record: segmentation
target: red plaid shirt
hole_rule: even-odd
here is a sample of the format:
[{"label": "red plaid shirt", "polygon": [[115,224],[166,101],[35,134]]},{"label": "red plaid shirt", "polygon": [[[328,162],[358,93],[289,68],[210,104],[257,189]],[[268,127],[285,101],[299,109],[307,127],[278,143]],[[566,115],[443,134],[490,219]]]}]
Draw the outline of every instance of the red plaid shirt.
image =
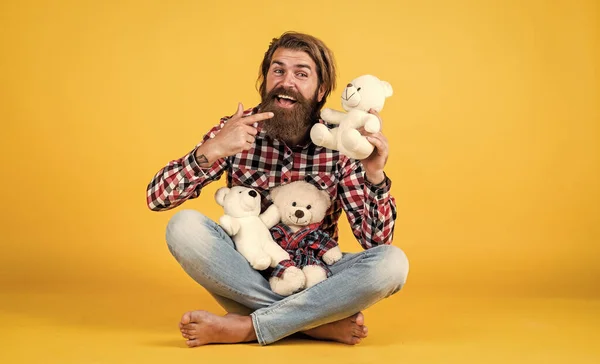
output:
[{"label": "red plaid shirt", "polygon": [[[364,249],[383,244],[391,244],[396,216],[396,208],[395,199],[390,195],[391,181],[386,175],[383,185],[376,186],[365,180],[361,162],[348,158],[333,150],[317,146],[311,142],[303,146],[289,147],[280,141],[269,138],[259,125],[253,148],[231,156],[217,160],[212,166],[205,168],[199,166],[194,158],[196,149],[210,138],[214,137],[230,117],[223,117],[218,125],[212,128],[195,148],[183,157],[170,162],[157,173],[147,187],[147,205],[151,210],[158,211],[173,209],[189,199],[198,198],[203,187],[221,178],[223,173],[227,172],[227,186],[243,185],[253,188],[263,196],[263,212],[272,202],[268,191],[279,185],[299,180],[304,180],[328,192],[331,196],[332,204],[322,223],[322,229],[334,239],[338,241],[338,228],[337,223],[343,210],[345,211],[354,235]],[[244,111],[244,117],[258,112],[257,107]]]}]

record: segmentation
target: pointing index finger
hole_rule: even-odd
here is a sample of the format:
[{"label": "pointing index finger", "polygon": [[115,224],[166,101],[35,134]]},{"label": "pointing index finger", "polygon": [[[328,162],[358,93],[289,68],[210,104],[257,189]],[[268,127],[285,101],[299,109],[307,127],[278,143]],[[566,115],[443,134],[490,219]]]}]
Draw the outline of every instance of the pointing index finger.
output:
[{"label": "pointing index finger", "polygon": [[242,122],[243,122],[248,125],[250,125],[260,121],[272,118],[275,115],[271,112],[262,112],[264,113],[259,113],[255,114],[242,118]]}]

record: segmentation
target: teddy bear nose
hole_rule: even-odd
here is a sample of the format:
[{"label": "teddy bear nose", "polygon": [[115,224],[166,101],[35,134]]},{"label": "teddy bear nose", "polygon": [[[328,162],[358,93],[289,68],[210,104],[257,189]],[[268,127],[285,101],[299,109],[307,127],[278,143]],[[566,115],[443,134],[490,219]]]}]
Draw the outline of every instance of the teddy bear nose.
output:
[{"label": "teddy bear nose", "polygon": [[346,86],[348,87],[352,87],[354,86],[350,83]]},{"label": "teddy bear nose", "polygon": [[252,198],[253,196],[253,198],[257,196],[257,194],[254,190],[250,190],[248,193]]},{"label": "teddy bear nose", "polygon": [[302,218],[304,216],[304,212],[301,210],[296,210],[295,212],[295,216],[298,218]]}]

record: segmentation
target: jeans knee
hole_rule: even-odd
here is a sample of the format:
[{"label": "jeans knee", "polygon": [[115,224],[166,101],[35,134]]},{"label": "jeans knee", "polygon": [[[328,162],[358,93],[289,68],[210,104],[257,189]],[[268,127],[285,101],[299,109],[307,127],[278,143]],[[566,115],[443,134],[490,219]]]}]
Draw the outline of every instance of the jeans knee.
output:
[{"label": "jeans knee", "polygon": [[196,247],[205,240],[200,237],[207,236],[211,220],[201,213],[197,211],[188,209],[175,213],[168,222],[166,230],[166,241],[169,249],[172,254],[177,257],[179,252],[188,248],[193,244]]},{"label": "jeans knee", "polygon": [[387,245],[374,248],[379,250],[379,261],[377,265],[377,269],[378,281],[382,284],[381,288],[389,295],[396,293],[405,285],[409,270],[409,263],[406,255],[400,248],[390,245]]}]

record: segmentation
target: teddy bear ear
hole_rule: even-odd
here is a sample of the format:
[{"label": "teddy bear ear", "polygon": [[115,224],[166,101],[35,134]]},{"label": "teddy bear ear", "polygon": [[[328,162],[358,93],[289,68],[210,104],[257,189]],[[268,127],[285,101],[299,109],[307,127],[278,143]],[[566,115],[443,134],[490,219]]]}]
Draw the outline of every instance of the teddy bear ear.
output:
[{"label": "teddy bear ear", "polygon": [[270,191],[270,196],[272,201],[274,202],[276,198],[276,197],[279,193],[280,192],[280,188],[278,186]]},{"label": "teddy bear ear", "polygon": [[383,85],[385,97],[389,97],[393,95],[393,89],[391,85],[391,84],[385,81],[381,81],[382,85]]},{"label": "teddy bear ear", "polygon": [[224,206],[224,200],[226,196],[230,191],[231,190],[227,187],[222,187],[217,190],[215,194],[215,199],[217,203],[221,206]]}]

